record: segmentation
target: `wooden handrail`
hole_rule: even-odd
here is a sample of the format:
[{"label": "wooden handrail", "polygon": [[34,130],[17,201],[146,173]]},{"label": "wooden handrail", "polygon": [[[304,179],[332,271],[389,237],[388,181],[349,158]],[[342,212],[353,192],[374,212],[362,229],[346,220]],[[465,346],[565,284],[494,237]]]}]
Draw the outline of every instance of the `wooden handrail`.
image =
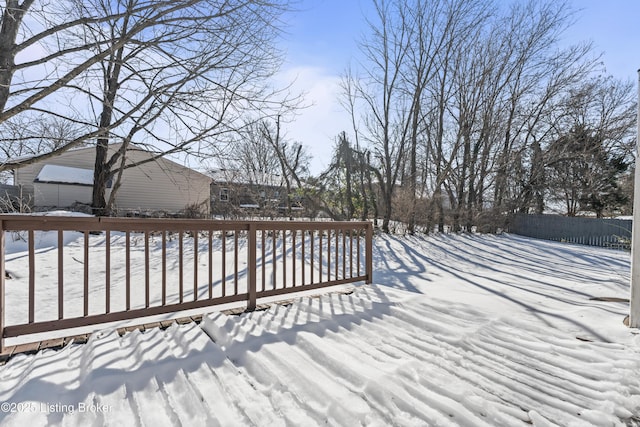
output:
[{"label": "wooden handrail", "polygon": [[[360,282],[371,283],[373,277],[372,258],[373,224],[366,222],[292,221],[232,221],[189,219],[78,217],[34,215],[0,215],[0,353],[4,348],[5,338],[138,318],[246,300],[247,310],[254,310],[258,299],[341,284]],[[6,288],[6,249],[9,232],[26,232],[28,272],[25,287],[28,291],[26,311],[28,319],[26,323],[7,322],[6,307],[14,307]],[[46,302],[56,311],[51,318],[40,319],[35,303],[40,287],[35,285],[39,270],[38,259],[42,256],[57,256],[57,262],[49,262],[59,270],[48,278],[55,281],[50,292],[57,292],[57,298]],[[80,232],[81,254],[82,271],[77,273],[81,283],[75,283],[65,276],[65,262],[69,257],[63,244],[65,232]],[[57,232],[58,249],[41,255],[35,247],[37,232]],[[91,268],[97,256],[103,256],[105,272],[98,284],[91,281],[97,273]],[[119,281],[112,274],[118,250],[122,251],[124,278]],[[158,283],[151,281],[153,256],[160,259]],[[143,289],[143,306],[134,305],[135,289]],[[104,299],[91,294],[93,289],[104,284]],[[82,307],[82,316],[70,316],[68,310],[77,306]],[[82,295],[82,301],[67,302],[73,293]],[[168,252],[169,242],[178,247],[175,256]],[[97,312],[93,308],[98,300],[104,303],[104,309]],[[124,243],[113,243],[113,239],[123,240],[118,233],[124,234]],[[98,237],[93,234],[102,234],[101,246],[96,244]],[[193,282],[185,282],[185,276],[190,276]],[[213,249],[219,237],[219,249]],[[132,271],[142,271],[133,278]],[[123,296],[124,301],[117,300],[117,295]],[[69,292],[75,285],[78,291]],[[213,268],[218,260],[220,268]],[[143,245],[135,246],[140,239]],[[174,260],[176,268],[170,268]],[[170,291],[177,286],[179,291]]]}]

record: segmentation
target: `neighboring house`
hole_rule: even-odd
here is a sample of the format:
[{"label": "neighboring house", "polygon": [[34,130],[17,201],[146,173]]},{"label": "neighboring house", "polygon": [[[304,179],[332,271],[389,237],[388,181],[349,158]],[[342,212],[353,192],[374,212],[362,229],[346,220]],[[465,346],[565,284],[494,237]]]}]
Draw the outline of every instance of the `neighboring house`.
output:
[{"label": "neighboring house", "polygon": [[[164,158],[158,158],[146,163],[125,169],[122,175],[121,185],[115,195],[113,210],[115,214],[124,215],[152,214],[160,212],[175,214],[198,208],[201,213],[209,215],[210,203],[210,188],[211,178],[201,173]],[[91,146],[67,151],[60,155],[14,170],[14,183],[33,195],[33,205],[36,210],[52,208],[68,208],[79,205],[91,203],[95,157],[95,147]],[[153,158],[157,154],[132,145],[126,152],[126,164],[130,165]],[[114,144],[109,147],[109,156],[120,148],[121,144]],[[110,194],[115,177],[107,186],[106,197]]]},{"label": "neighboring house", "polygon": [[[284,179],[278,175],[262,174],[253,178],[248,178],[236,170],[218,170],[210,172],[213,180],[211,187],[211,196],[212,214],[226,217],[251,215],[272,216],[287,214],[287,191]],[[304,209],[299,198],[294,197],[290,200],[292,212],[300,212]]]}]

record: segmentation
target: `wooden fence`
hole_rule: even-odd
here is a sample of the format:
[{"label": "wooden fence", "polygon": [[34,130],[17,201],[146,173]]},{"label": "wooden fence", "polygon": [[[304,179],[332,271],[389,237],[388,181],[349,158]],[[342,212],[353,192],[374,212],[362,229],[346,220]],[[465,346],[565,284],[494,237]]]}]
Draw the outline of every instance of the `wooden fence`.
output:
[{"label": "wooden fence", "polygon": [[31,210],[31,204],[33,197],[33,192],[26,191],[20,186],[9,185],[0,183],[0,212],[23,212],[26,208],[27,212]]},{"label": "wooden fence", "polygon": [[586,217],[568,217],[557,215],[534,215],[518,214],[513,217],[509,231],[520,235],[534,238],[550,240],[594,246],[606,247],[626,250],[630,249],[632,221],[620,219],[602,219]]},{"label": "wooden fence", "polygon": [[[255,309],[257,299],[341,284],[372,281],[372,224],[367,222],[238,221],[0,215],[0,353],[4,347],[5,338],[139,318],[246,300],[247,310]],[[22,244],[24,248],[7,253],[7,248]]]}]

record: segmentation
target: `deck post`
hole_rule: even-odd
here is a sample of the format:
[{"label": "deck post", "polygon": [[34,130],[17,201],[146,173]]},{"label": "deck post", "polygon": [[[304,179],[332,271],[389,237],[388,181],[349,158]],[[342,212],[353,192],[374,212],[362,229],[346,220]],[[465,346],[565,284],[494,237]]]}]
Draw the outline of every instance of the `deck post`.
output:
[{"label": "deck post", "polygon": [[4,350],[4,337],[5,315],[5,277],[6,273],[5,268],[5,234],[2,220],[0,220],[0,355]]},{"label": "deck post", "polygon": [[[640,156],[640,102],[638,105],[638,123],[637,121],[638,132],[636,136],[636,147],[635,154],[636,164],[634,180],[634,196],[633,211],[632,232],[631,265],[630,299],[629,318],[629,327],[636,328],[640,328],[640,163],[638,160]],[[638,70],[638,98],[640,101],[640,70]]]},{"label": "deck post", "polygon": [[257,289],[257,282],[256,278],[257,268],[257,228],[255,222],[249,222],[248,237],[248,249],[247,272],[247,296],[248,300],[247,305],[247,311],[252,311],[256,309]]},{"label": "deck post", "polygon": [[373,233],[373,223],[367,223],[365,244],[366,250],[366,276],[367,278],[365,283],[370,285],[373,281]]}]

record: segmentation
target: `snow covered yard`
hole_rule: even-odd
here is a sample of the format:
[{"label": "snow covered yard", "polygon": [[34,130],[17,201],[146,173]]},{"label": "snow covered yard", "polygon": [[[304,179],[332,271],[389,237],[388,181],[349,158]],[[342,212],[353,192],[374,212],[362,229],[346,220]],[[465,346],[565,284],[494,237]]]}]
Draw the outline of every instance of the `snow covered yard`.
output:
[{"label": "snow covered yard", "polygon": [[599,301],[592,298],[628,298],[629,253],[541,241],[512,236],[440,235],[409,237],[378,236],[374,245],[374,285],[356,287],[353,293],[300,298],[292,304],[236,316],[212,312],[200,323],[119,335],[113,329],[94,334],[86,345],[71,345],[60,351],[46,350],[32,356],[18,355],[0,368],[0,424],[5,425],[351,425],[574,426],[640,425],[640,334],[623,326],[626,303]]}]

